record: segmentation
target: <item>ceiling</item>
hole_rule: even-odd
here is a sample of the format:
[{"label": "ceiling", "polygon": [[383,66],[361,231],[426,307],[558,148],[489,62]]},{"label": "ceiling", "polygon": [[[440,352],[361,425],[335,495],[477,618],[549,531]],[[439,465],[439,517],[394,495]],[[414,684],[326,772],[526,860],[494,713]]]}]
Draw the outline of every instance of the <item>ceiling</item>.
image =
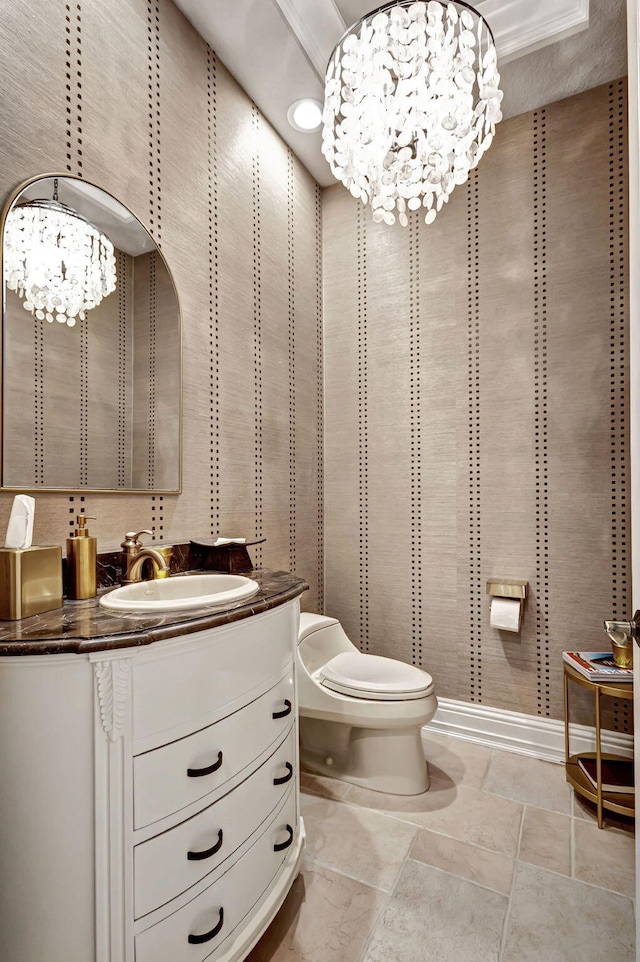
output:
[{"label": "ceiling", "polygon": [[[175,0],[178,6],[321,186],[336,183],[320,150],[321,133],[300,133],[287,122],[287,110],[294,101],[307,97],[323,101],[323,73],[333,48],[346,29],[377,4],[368,0]],[[486,18],[494,33],[504,94],[503,111],[505,117],[514,116],[609,81],[626,74],[626,0],[477,0],[475,6]]]}]

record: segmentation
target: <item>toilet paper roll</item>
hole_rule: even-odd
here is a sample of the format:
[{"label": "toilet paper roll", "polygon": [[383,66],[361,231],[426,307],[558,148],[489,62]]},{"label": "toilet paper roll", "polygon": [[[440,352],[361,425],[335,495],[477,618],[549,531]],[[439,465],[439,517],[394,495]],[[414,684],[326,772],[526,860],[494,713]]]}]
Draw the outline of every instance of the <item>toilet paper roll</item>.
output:
[{"label": "toilet paper roll", "polygon": [[513,632],[518,632],[520,629],[520,618],[521,606],[519,600],[496,597],[493,597],[491,601],[490,616],[490,625],[495,628]]}]

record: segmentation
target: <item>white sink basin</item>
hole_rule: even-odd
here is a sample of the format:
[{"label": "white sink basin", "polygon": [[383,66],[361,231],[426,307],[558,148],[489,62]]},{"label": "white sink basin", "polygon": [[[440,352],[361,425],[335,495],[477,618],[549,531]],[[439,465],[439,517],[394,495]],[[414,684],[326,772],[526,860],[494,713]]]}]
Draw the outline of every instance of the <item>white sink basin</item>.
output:
[{"label": "white sink basin", "polygon": [[257,582],[247,577],[231,574],[200,574],[143,581],[117,588],[100,598],[99,605],[112,611],[151,613],[173,610],[183,610],[205,606],[226,607],[250,597],[260,589]]}]

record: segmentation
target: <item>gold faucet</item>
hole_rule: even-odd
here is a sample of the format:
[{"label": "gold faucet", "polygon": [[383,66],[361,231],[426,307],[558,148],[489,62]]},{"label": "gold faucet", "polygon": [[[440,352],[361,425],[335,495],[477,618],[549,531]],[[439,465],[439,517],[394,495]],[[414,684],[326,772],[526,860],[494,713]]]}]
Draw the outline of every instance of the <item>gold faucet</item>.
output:
[{"label": "gold faucet", "polygon": [[151,530],[145,529],[139,532],[127,532],[121,546],[123,550],[122,556],[124,577],[122,579],[122,584],[129,584],[138,582],[142,580],[142,569],[146,561],[150,561],[152,566],[152,579],[166,578],[170,576],[169,563],[172,549],[170,547],[159,549],[148,546],[143,546],[139,539],[141,534],[152,534]]}]

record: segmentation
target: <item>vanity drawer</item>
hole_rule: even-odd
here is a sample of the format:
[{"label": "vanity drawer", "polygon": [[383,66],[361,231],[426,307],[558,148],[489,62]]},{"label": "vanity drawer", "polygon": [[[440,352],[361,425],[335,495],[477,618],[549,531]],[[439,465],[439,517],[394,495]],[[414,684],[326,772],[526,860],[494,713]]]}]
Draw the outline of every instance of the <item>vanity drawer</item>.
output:
[{"label": "vanity drawer", "polygon": [[218,718],[239,707],[233,703],[246,696],[249,701],[259,687],[263,691],[283,675],[294,653],[292,642],[297,633],[297,607],[286,604],[276,609],[227,625],[205,630],[196,634],[150,647],[149,651],[140,652],[133,663],[133,730],[134,752],[140,744],[143,751],[205,726],[217,719],[209,717],[213,709],[219,710]]},{"label": "vanity drawer", "polygon": [[208,888],[183,907],[135,937],[135,962],[200,962],[216,951],[247,914],[265,891],[276,874],[294,840],[297,829],[296,812],[296,791],[292,790],[284,805],[270,822],[266,830],[237,862]]},{"label": "vanity drawer", "polygon": [[278,805],[296,781],[296,758],[295,729],[293,725],[284,741],[264,764],[236,788],[196,815],[172,829],[136,846],[134,850],[135,900],[135,917],[139,918],[169,901],[214,870],[250,836]]},{"label": "vanity drawer", "polygon": [[241,709],[210,726],[162,747],[137,756],[133,759],[134,827],[138,829],[176,812],[221,786],[239,773],[272,744],[282,736],[293,720],[294,700],[293,670],[291,665],[289,673],[267,692]]}]

